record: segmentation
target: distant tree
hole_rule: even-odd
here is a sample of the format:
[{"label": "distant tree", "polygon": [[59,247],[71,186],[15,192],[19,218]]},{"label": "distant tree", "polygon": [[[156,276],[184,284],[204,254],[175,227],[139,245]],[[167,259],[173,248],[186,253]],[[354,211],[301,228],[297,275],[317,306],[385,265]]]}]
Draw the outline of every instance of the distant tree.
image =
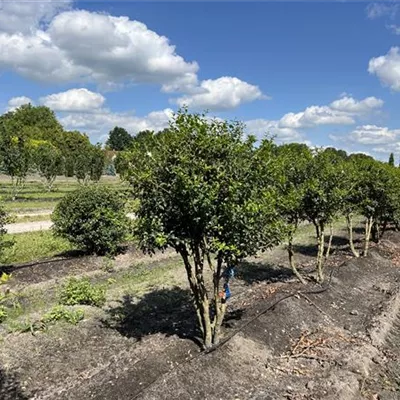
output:
[{"label": "distant tree", "polygon": [[90,145],[89,147],[85,148],[80,152],[76,156],[74,166],[74,174],[80,184],[86,184],[91,181],[95,182],[99,181],[102,175],[104,170],[105,160],[105,154],[99,145],[94,146]]},{"label": "distant tree", "polygon": [[388,164],[393,167],[394,165],[394,154],[392,153],[390,153]]},{"label": "distant tree", "polygon": [[128,148],[131,144],[133,140],[132,136],[127,132],[124,128],[116,126],[109,133],[109,137],[107,141],[106,140],[106,145],[109,149],[118,151],[122,151]]},{"label": "distant tree", "polygon": [[11,122],[5,119],[0,119],[0,159],[2,170],[11,178],[12,184],[12,190],[11,195],[13,202],[16,198],[16,195],[24,186],[27,175],[32,164],[32,153],[29,139],[18,131],[18,125]]},{"label": "distant tree", "polygon": [[54,182],[57,176],[63,174],[63,157],[61,151],[55,146],[49,142],[45,141],[40,141],[37,143],[33,143],[32,146],[33,163],[37,171],[44,181],[44,185],[48,191],[52,190]]},{"label": "distant tree", "polygon": [[[204,346],[208,348],[218,343],[229,291],[223,280],[229,275],[229,271],[245,256],[254,255],[257,251],[269,248],[280,240],[280,232],[277,220],[275,191],[267,185],[261,185],[262,175],[260,171],[261,165],[254,157],[254,138],[244,139],[243,125],[219,121],[209,121],[204,115],[192,114],[182,111],[177,114],[171,124],[170,134],[157,140],[150,153],[145,153],[138,147],[133,147],[130,153],[127,175],[140,202],[137,212],[136,231],[142,250],[150,252],[170,246],[176,250],[182,258],[193,297]],[[213,275],[211,292],[206,286],[204,270],[207,263]]]},{"label": "distant tree", "polygon": [[64,157],[64,172],[65,176],[69,177],[73,177],[75,175],[76,165],[75,165],[80,155],[84,155],[91,148],[91,144],[87,135],[83,134],[78,131],[68,131],[63,133],[63,141],[60,148]]}]

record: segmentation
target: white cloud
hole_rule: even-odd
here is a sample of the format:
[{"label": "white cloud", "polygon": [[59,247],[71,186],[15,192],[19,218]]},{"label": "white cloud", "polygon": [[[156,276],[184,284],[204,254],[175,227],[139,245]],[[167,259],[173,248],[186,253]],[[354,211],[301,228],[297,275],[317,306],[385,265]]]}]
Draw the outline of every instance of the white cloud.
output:
[{"label": "white cloud", "polygon": [[398,4],[378,3],[370,3],[366,8],[367,17],[370,19],[374,19],[382,17],[385,17],[394,18],[398,10]]},{"label": "white cloud", "polygon": [[15,0],[0,0],[0,32],[5,32],[12,33],[16,32],[25,33],[30,33],[49,22],[56,14],[62,10],[68,9],[71,5],[73,0],[48,0],[44,1],[30,0],[19,1]]},{"label": "white cloud", "polygon": [[166,37],[161,36],[147,28],[143,23],[131,20],[127,17],[118,17],[80,10],[62,12],[54,17],[46,30],[37,30],[29,34],[0,32],[0,68],[11,69],[28,78],[48,82],[90,81],[108,85],[124,82],[149,83],[162,84],[166,91],[189,89],[197,85],[197,76],[198,66],[196,62],[189,63],[176,53],[175,48]]},{"label": "white cloud", "polygon": [[255,135],[259,140],[263,139],[265,135],[274,136],[277,142],[286,142],[301,141],[304,139],[302,134],[295,130],[290,128],[279,128],[279,121],[260,119],[251,120],[245,121],[247,133]]},{"label": "white cloud", "polygon": [[358,101],[351,97],[345,96],[340,99],[333,101],[330,105],[331,109],[344,112],[353,115],[359,115],[371,112],[371,110],[381,108],[383,105],[383,100],[372,97],[368,97],[360,101]]},{"label": "white cloud", "polygon": [[400,27],[399,25],[391,24],[392,25],[387,25],[387,29],[389,29],[392,33],[396,35],[400,35]]},{"label": "white cloud", "polygon": [[267,98],[262,93],[258,86],[252,85],[237,78],[225,76],[211,81],[211,79],[202,81],[200,85],[200,92],[178,98],[175,102],[180,106],[187,106],[194,109],[208,109],[214,111],[231,109],[235,108],[244,103],[253,101],[258,99]]},{"label": "white cloud", "polygon": [[41,98],[39,102],[49,107],[55,111],[73,111],[78,112],[99,110],[105,102],[105,98],[101,94],[93,92],[85,88],[78,89],[72,89],[67,91],[49,95]]},{"label": "white cloud", "polygon": [[140,131],[145,130],[151,130],[158,131],[167,127],[174,111],[170,109],[164,109],[164,110],[152,112],[143,117],[137,116],[132,113],[115,113],[108,110],[103,110],[97,113],[73,113],[60,118],[61,124],[68,130],[79,130],[83,132],[88,133],[93,141],[104,141],[109,131],[116,126],[122,126],[131,134],[135,134]]},{"label": "white cloud", "polygon": [[358,127],[349,134],[348,139],[353,142],[364,145],[387,144],[396,142],[400,136],[400,129],[392,130],[386,127],[381,127],[374,125],[364,125]]},{"label": "white cloud", "polygon": [[371,74],[375,74],[384,86],[387,86],[396,91],[400,91],[400,60],[399,47],[392,47],[387,54],[379,57],[372,58],[369,62],[368,72]]},{"label": "white cloud", "polygon": [[373,111],[382,107],[383,101],[374,97],[369,97],[359,101],[351,97],[347,97],[347,96],[333,102],[328,106],[313,106],[307,107],[304,111],[296,113],[291,112],[284,115],[279,121],[279,128],[287,128],[298,129],[315,127],[321,125],[349,125],[355,123],[355,118],[363,116]]},{"label": "white cloud", "polygon": [[8,103],[7,111],[12,111],[21,106],[29,103],[34,104],[33,100],[28,97],[24,96],[19,96],[21,97],[14,97],[9,100]]}]

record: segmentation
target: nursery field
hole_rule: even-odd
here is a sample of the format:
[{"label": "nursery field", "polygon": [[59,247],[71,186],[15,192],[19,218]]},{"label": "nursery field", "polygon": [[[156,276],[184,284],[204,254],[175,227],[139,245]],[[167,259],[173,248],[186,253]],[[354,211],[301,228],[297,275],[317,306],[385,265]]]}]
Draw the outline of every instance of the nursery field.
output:
[{"label": "nursery field", "polygon": [[[217,399],[228,396],[233,399],[370,399],[379,392],[386,399],[396,399],[400,389],[397,378],[396,327],[400,301],[397,285],[400,275],[400,233],[388,231],[379,246],[373,246],[367,258],[353,259],[348,248],[344,220],[334,224],[333,251],[326,263],[328,282],[322,287],[313,282],[316,249],[312,226],[301,226],[294,242],[299,268],[307,279],[307,286],[300,286],[290,270],[284,245],[246,260],[238,267],[231,286],[232,296],[228,303],[228,313],[223,328],[223,337],[231,339],[211,353],[201,353],[197,341],[195,314],[192,309],[186,275],[180,258],[173,252],[156,253],[152,258],[130,248],[114,259],[74,254],[69,246],[43,250],[42,254],[54,257],[40,260],[34,255],[31,262],[2,267],[11,277],[1,288],[12,293],[7,319],[1,324],[0,363],[0,399],[172,399]],[[83,277],[91,282],[91,304],[72,304],[77,295],[75,282],[66,295],[66,285],[72,276],[80,281]],[[360,248],[363,228],[357,218],[355,229],[355,245]],[[89,288],[85,285],[78,296],[88,295]],[[211,283],[211,275],[206,273],[206,279]]]}]

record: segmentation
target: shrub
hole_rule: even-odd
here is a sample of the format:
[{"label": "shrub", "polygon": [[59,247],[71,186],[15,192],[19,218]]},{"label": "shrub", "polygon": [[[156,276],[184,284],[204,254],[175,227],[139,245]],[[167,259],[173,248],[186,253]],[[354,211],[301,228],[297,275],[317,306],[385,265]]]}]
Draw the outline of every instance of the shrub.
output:
[{"label": "shrub", "polygon": [[74,324],[75,325],[84,318],[84,314],[83,310],[70,310],[61,305],[56,306],[43,316],[42,321],[47,324],[62,320],[68,323]]},{"label": "shrub", "polygon": [[60,299],[60,303],[64,305],[72,305],[81,304],[88,305],[99,306],[103,305],[106,299],[105,294],[106,290],[104,286],[97,285],[93,285],[88,279],[84,278],[83,279],[71,278],[63,287],[61,292]]},{"label": "shrub", "polygon": [[90,186],[86,187],[82,187],[64,197],[57,206],[52,216],[52,220],[54,224],[53,230],[56,235],[67,239],[72,243],[89,252],[101,255],[108,253],[115,253],[120,243],[126,238],[130,221],[125,214],[124,200],[120,195],[113,190],[109,188],[98,186]]}]

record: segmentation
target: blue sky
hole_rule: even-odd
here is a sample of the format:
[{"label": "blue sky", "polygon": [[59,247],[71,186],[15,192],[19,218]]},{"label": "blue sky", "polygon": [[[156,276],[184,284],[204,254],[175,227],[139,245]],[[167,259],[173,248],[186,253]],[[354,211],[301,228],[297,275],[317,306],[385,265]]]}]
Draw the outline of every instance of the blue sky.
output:
[{"label": "blue sky", "polygon": [[47,105],[54,109],[65,127],[87,132],[93,142],[104,141],[109,130],[116,125],[124,126],[133,134],[142,129],[162,129],[167,124],[172,112],[185,103],[194,111],[210,110],[212,116],[243,120],[247,125],[248,131],[262,137],[266,132],[275,135],[278,142],[300,141],[319,146],[332,145],[350,151],[363,151],[385,160],[391,150],[400,158],[400,48],[400,3],[332,2],[219,2],[124,2],[23,1],[0,0],[0,107],[4,112],[27,102]]}]

